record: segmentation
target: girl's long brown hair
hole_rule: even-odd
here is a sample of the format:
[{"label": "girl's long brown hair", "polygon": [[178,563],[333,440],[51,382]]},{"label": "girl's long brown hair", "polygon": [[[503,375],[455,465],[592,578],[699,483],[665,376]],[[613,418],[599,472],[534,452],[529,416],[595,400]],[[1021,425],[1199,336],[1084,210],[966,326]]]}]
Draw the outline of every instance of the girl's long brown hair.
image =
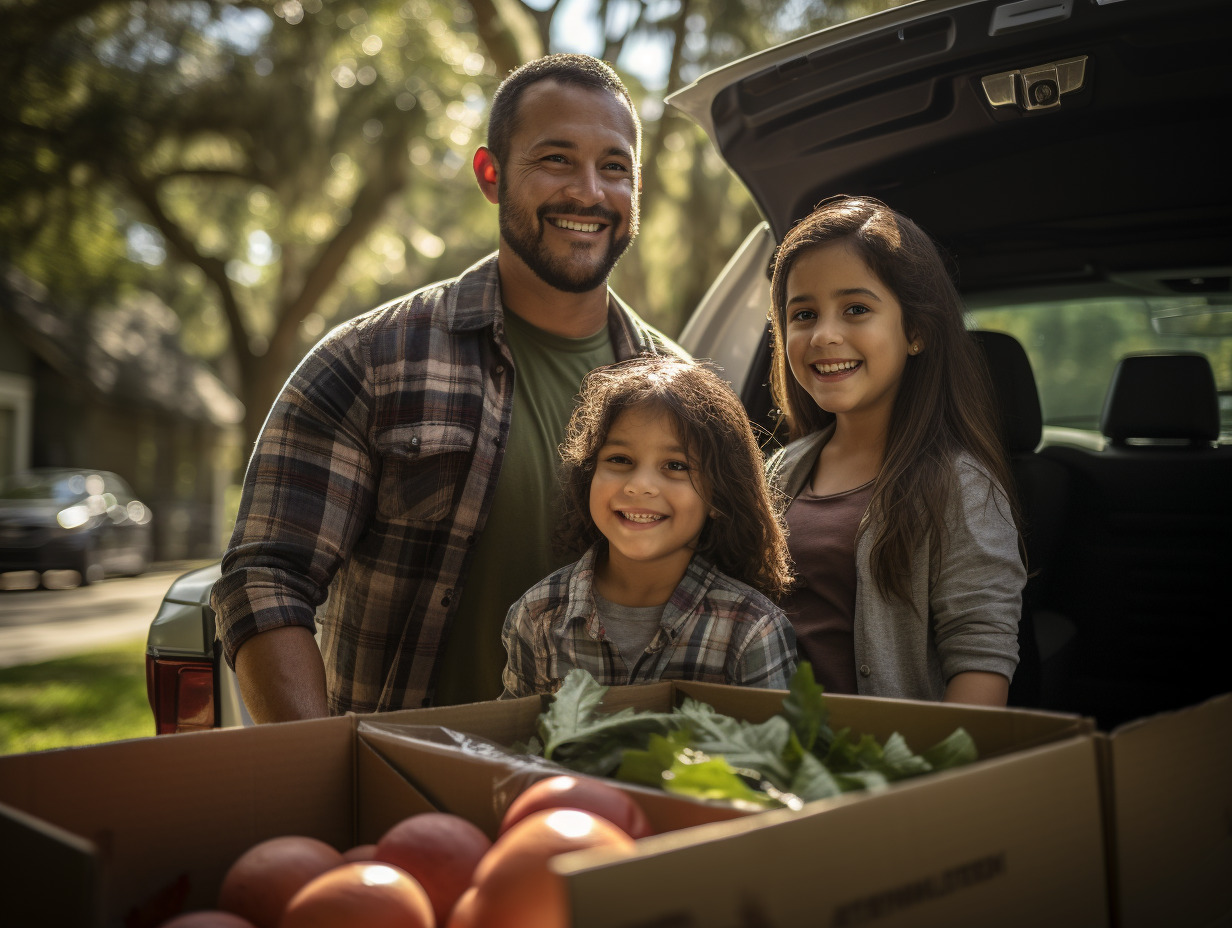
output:
[{"label": "girl's long brown hair", "polygon": [[881,593],[910,599],[911,554],[926,536],[934,553],[947,543],[944,515],[951,493],[956,491],[955,456],[965,450],[1004,490],[1014,525],[1019,524],[1011,477],[999,435],[989,374],[983,357],[965,327],[961,299],[937,245],[918,225],[872,197],[836,197],[824,202],[788,232],[776,252],[771,286],[773,350],[770,387],[793,440],[832,424],[834,415],[821,409],[791,373],[785,351],[787,278],[797,259],[806,251],[840,240],[855,251],[901,302],[904,334],[923,343],[923,352],[909,356],[893,405],[883,461],[860,531],[878,525],[870,550],[873,575]]},{"label": "girl's long brown hair", "polygon": [[728,384],[703,364],[665,355],[639,357],[597,369],[584,379],[579,404],[569,423],[560,449],[562,505],[556,540],[563,550],[579,555],[602,537],[591,516],[589,504],[590,485],[600,450],[620,412],[635,408],[656,408],[668,415],[697,470],[690,478],[713,512],[704,525],[696,549],[721,571],[776,600],[790,587],[792,576],[780,510],[763,474],[764,461],[744,408]]}]

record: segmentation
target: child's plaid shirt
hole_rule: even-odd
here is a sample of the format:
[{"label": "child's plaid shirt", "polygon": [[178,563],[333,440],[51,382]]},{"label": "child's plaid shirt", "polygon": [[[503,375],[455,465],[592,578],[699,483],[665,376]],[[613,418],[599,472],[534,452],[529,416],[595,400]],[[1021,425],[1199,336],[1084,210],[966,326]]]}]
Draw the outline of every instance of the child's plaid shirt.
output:
[{"label": "child's plaid shirt", "polygon": [[593,595],[594,569],[601,541],[578,561],[555,572],[533,587],[510,609],[501,635],[509,657],[503,676],[505,698],[556,691],[569,669],[584,668],[603,686],[681,679],[786,690],[796,666],[795,634],[785,614],[763,594],[719,571],[701,555],[695,555],[663,612],[658,631],[648,647],[630,667],[603,634]]}]

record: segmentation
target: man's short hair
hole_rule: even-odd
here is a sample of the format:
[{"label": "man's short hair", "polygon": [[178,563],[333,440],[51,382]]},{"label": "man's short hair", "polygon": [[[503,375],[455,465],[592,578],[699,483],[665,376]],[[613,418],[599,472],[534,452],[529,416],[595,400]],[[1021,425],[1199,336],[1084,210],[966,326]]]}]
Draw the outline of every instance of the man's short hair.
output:
[{"label": "man's short hair", "polygon": [[624,101],[629,108],[635,131],[634,160],[640,160],[642,129],[637,112],[626,86],[610,65],[589,55],[575,54],[553,54],[529,62],[512,71],[499,86],[493,97],[490,111],[487,146],[499,164],[503,165],[508,154],[511,139],[517,127],[518,106],[523,90],[535,83],[546,80],[553,80],[560,84],[576,86],[610,92]]}]

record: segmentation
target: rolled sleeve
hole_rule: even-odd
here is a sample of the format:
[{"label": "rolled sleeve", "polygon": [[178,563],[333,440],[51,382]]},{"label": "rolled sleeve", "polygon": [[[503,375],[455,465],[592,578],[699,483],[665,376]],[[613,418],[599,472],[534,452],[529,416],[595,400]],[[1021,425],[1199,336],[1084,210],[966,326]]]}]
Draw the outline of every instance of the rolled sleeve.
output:
[{"label": "rolled sleeve", "polygon": [[297,625],[315,629],[315,609],[325,598],[331,580],[371,514],[374,495],[374,466],[366,438],[369,398],[359,364],[341,334],[318,345],[292,375],[266,420],[246,473],[238,519],[211,597],[224,654],[232,667],[239,647],[254,635],[274,628]]}]

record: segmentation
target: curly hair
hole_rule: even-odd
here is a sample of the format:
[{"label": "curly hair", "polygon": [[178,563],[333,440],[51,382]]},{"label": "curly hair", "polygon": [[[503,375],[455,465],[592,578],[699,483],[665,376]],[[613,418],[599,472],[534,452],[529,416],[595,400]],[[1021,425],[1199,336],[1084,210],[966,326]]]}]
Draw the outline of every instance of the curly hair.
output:
[{"label": "curly hair", "polygon": [[873,197],[838,196],[828,199],[788,232],[776,252],[771,286],[773,353],[770,387],[793,440],[828,426],[836,417],[820,407],[791,373],[785,347],[788,276],[800,255],[839,240],[854,251],[901,304],[903,330],[909,339],[919,338],[926,347],[922,353],[909,356],[893,404],[883,463],[861,531],[873,516],[881,523],[870,548],[873,573],[880,590],[908,600],[910,554],[926,534],[937,546],[946,542],[943,513],[954,483],[953,458],[964,450],[996,481],[1009,500],[1013,521],[1019,523],[1011,475],[999,435],[990,377],[982,355],[965,326],[961,300],[944,257],[933,239],[912,221]]},{"label": "curly hair", "polygon": [[713,511],[703,527],[695,549],[723,572],[776,600],[790,588],[792,574],[781,518],[782,511],[764,477],[762,455],[745,410],[729,385],[705,364],[671,356],[657,355],[634,358],[594,370],[583,382],[579,404],[571,418],[560,450],[562,503],[556,539],[561,549],[579,555],[602,537],[590,513],[589,494],[599,452],[621,412],[650,406],[668,414],[698,474],[694,487]]}]

